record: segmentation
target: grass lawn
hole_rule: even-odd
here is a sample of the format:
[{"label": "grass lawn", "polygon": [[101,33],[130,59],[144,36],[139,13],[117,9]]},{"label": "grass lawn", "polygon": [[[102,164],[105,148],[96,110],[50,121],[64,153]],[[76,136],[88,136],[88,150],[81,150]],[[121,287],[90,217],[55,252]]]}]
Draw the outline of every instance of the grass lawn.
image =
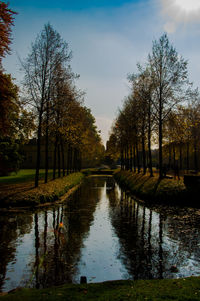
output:
[{"label": "grass lawn", "polygon": [[[80,184],[84,176],[83,174],[79,172],[71,174],[67,176],[53,180],[49,180],[45,185],[43,180],[44,174],[44,170],[41,170],[39,187],[35,188],[34,185],[34,170],[21,170],[17,175],[13,175],[6,177],[2,177],[0,184],[0,207],[25,207],[29,206],[32,207],[51,202],[56,201],[63,195],[68,192],[72,188]],[[49,174],[49,179],[51,179],[53,175]]]},{"label": "grass lawn", "polygon": [[[34,181],[35,177],[35,169],[23,169],[18,172],[19,173],[12,172],[11,175],[2,177],[0,177],[0,185],[3,184],[13,184],[22,183],[30,181]],[[44,179],[45,171],[46,170],[42,169],[40,171],[40,179]],[[53,170],[49,170],[49,179],[51,179],[53,174]]]},{"label": "grass lawn", "polygon": [[88,300],[99,301],[115,301],[138,300],[182,300],[200,300],[200,277],[192,277],[183,279],[159,280],[117,281],[112,281],[108,282],[84,285],[78,285],[72,284],[44,289],[37,290],[37,289],[20,289],[15,292],[10,293],[0,297],[0,300],[5,301],[26,301],[28,300],[33,301],[37,300],[38,301],[59,301],[63,300],[68,301],[84,301]]}]

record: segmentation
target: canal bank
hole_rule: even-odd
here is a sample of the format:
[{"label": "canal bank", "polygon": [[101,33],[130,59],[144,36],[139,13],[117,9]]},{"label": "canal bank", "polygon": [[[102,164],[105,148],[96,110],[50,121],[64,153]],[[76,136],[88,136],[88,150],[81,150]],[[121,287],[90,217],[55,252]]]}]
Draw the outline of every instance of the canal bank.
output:
[{"label": "canal bank", "polygon": [[68,197],[82,181],[85,176],[82,172],[77,172],[64,177],[52,180],[45,184],[44,183],[40,183],[39,187],[35,188],[33,183],[27,183],[3,185],[0,186],[0,208],[24,207],[28,208],[48,205],[54,203],[59,200],[63,196]]},{"label": "canal bank", "polygon": [[189,300],[200,300],[200,277],[192,277],[190,278],[178,279],[168,280],[170,279],[160,280],[154,280],[122,281],[113,281],[102,283],[83,285],[77,285],[71,284],[45,289],[19,289],[13,292],[4,294],[4,296],[0,296],[0,300],[5,301],[36,301],[34,300],[43,301],[84,301],[89,300],[94,301],[101,301],[106,300],[110,301],[141,300],[154,300],[158,301],[169,300]]},{"label": "canal bank", "polygon": [[195,206],[199,207],[200,205],[198,199],[199,191],[200,193],[199,187],[195,186],[188,187],[184,184],[183,179],[178,180],[171,178],[166,178],[160,179],[156,176],[151,178],[149,175],[145,175],[122,170],[124,171],[117,171],[114,175],[115,180],[123,187],[128,190],[134,195],[139,197],[147,202],[152,203],[160,203],[172,205],[189,206]]}]

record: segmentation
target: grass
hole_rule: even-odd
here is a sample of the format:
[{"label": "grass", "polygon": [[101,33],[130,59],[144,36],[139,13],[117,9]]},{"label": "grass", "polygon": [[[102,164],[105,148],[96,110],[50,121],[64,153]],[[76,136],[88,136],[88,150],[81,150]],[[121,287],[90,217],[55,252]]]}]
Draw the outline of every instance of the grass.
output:
[{"label": "grass", "polygon": [[[0,177],[0,185],[3,184],[14,184],[27,182],[32,181],[34,181],[35,175],[35,169],[22,169],[17,173],[13,172],[8,176],[6,176]],[[44,179],[45,171],[46,170],[42,169],[40,171],[39,177],[40,179]],[[50,170],[49,173],[49,178],[52,178],[53,174],[53,170]]]},{"label": "grass", "polygon": [[[70,189],[79,184],[80,184],[84,176],[81,172],[71,174],[65,177],[50,181],[46,184],[40,183],[39,187],[34,188],[34,184],[31,180],[33,174],[27,170],[26,172],[22,171],[21,175],[22,176],[18,175],[18,180],[9,180],[4,184],[0,185],[0,207],[34,207],[43,204],[56,201],[63,195],[67,193]],[[30,180],[22,181],[27,174]]]},{"label": "grass", "polygon": [[0,297],[0,300],[5,301],[13,301],[11,300],[20,301],[34,300],[41,301],[59,301],[63,300],[68,301],[87,301],[91,300],[96,301],[115,301],[138,300],[183,300],[200,300],[200,277],[189,277],[191,278],[179,279],[151,280],[123,281],[113,281],[101,283],[80,285],[72,284],[49,288],[47,289],[19,289],[14,292],[12,292]]},{"label": "grass", "polygon": [[128,171],[119,171],[114,174],[117,181],[124,186],[130,190],[131,192],[145,200],[152,201],[157,201],[165,203],[173,203],[175,202],[181,204],[185,204],[192,192],[188,190],[184,184],[183,179],[179,180],[171,179],[163,178],[165,179],[159,179],[158,176],[151,177],[148,175],[138,174]]}]

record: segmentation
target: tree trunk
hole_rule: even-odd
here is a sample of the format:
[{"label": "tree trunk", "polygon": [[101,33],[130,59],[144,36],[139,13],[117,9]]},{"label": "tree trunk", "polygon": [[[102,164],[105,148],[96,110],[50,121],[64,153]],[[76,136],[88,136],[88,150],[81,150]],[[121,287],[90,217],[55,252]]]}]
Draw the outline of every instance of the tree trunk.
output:
[{"label": "tree trunk", "polygon": [[135,145],[134,143],[133,150],[133,160],[134,172],[136,172],[136,152]]},{"label": "tree trunk", "polygon": [[82,159],[81,156],[82,158],[81,152],[79,149],[79,171],[81,171],[82,165]]},{"label": "tree trunk", "polygon": [[131,173],[133,169],[133,159],[132,148],[132,144],[130,147],[130,169]]},{"label": "tree trunk", "polygon": [[140,162],[139,153],[138,146],[138,142],[136,139],[136,149],[137,163],[138,173],[140,173]]},{"label": "tree trunk", "polygon": [[175,170],[176,162],[176,153],[175,144],[173,144],[173,167]]},{"label": "tree trunk", "polygon": [[163,176],[163,163],[162,148],[162,141],[163,137],[162,128],[162,122],[161,117],[160,115],[159,122],[159,177],[162,178]]},{"label": "tree trunk", "polygon": [[46,120],[46,129],[45,146],[45,183],[49,182],[48,181],[48,177],[49,161],[49,150],[48,152],[49,144],[49,104],[47,100]]},{"label": "tree trunk", "polygon": [[151,144],[151,129],[148,129],[148,157],[149,161],[148,164],[149,168],[150,176],[153,177],[153,172],[152,163],[152,159]]},{"label": "tree trunk", "polygon": [[186,164],[187,174],[189,171],[189,142],[187,142],[187,146],[186,155]]},{"label": "tree trunk", "polygon": [[35,181],[35,187],[38,187],[39,179],[40,162],[40,158],[41,146],[41,134],[42,118],[42,111],[41,109],[39,116],[38,132],[37,135],[37,155],[36,164]]},{"label": "tree trunk", "polygon": [[123,171],[124,169],[124,151],[122,147],[121,152],[121,167]]},{"label": "tree trunk", "polygon": [[67,156],[67,176],[69,174],[70,166],[70,145],[68,145]]},{"label": "tree trunk", "polygon": [[62,164],[63,178],[65,175],[65,161],[64,150],[63,139],[61,139],[61,152],[62,160]]},{"label": "tree trunk", "polygon": [[152,129],[151,120],[151,106],[152,100],[151,102],[151,97],[149,97],[148,108],[148,161],[149,161],[148,163],[150,175],[152,178],[153,176],[152,159],[151,142],[151,127]]},{"label": "tree trunk", "polygon": [[197,150],[197,141],[195,137],[194,142],[194,168],[197,173],[198,171],[198,165]]},{"label": "tree trunk", "polygon": [[60,151],[60,143],[58,143],[58,148],[57,146],[58,154],[58,176],[60,179],[61,175],[61,164]]},{"label": "tree trunk", "polygon": [[124,158],[125,170],[127,170],[127,157],[126,148],[125,146],[124,153]]},{"label": "tree trunk", "polygon": [[120,156],[121,166],[121,170],[123,170],[123,149],[121,148]]},{"label": "tree trunk", "polygon": [[129,170],[129,149],[127,144],[126,149],[126,170]]},{"label": "tree trunk", "polygon": [[73,172],[77,171],[76,170],[76,158],[77,160],[76,155],[76,148],[74,148],[74,152],[73,161]]},{"label": "tree trunk", "polygon": [[142,137],[142,154],[143,168],[143,173],[145,176],[146,172],[146,159],[145,144],[145,137],[144,132],[143,130]]},{"label": "tree trunk", "polygon": [[168,164],[170,170],[171,168],[171,146],[169,141],[169,146],[168,151],[169,149],[169,153]]},{"label": "tree trunk", "polygon": [[73,154],[74,150],[72,146],[71,148],[70,159],[70,173],[74,172],[73,171],[73,158],[74,152]]},{"label": "tree trunk", "polygon": [[56,139],[54,145],[54,155],[53,170],[53,179],[57,178],[56,177],[56,165],[57,151],[57,140],[58,142],[57,133],[56,135]]},{"label": "tree trunk", "polygon": [[182,169],[182,145],[180,142],[179,149],[179,159],[180,165],[179,163],[180,169],[181,171]]}]

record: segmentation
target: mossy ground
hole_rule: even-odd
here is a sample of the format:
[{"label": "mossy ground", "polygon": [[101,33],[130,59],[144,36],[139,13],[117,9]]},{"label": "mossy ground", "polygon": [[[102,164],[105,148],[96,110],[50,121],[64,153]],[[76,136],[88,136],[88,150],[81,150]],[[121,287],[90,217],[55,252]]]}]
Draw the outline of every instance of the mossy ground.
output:
[{"label": "mossy ground", "polygon": [[[25,206],[33,207],[37,206],[41,204],[57,201],[60,197],[66,193],[73,187],[81,183],[84,176],[82,173],[78,172],[79,173],[74,173],[69,175],[65,177],[50,181],[46,184],[40,182],[40,186],[34,189],[34,183],[30,181],[28,182],[24,182],[16,184],[8,181],[8,184],[0,184],[0,207],[27,207]],[[22,178],[25,176],[23,174]]]},{"label": "mossy ground", "polygon": [[101,283],[80,285],[73,284],[37,290],[38,289],[23,289],[12,292],[0,297],[0,300],[5,301],[22,301],[32,300],[43,301],[59,301],[63,300],[68,301],[82,301],[86,300],[101,301],[113,301],[136,300],[186,300],[200,300],[200,277],[190,277],[192,278],[178,279],[153,280],[123,281],[113,281]]},{"label": "mossy ground", "polygon": [[167,203],[171,204],[175,203],[181,205],[187,203],[189,197],[191,202],[192,192],[188,190],[184,184],[183,179],[177,180],[172,178],[172,179],[165,178],[161,179],[157,176],[151,177],[148,175],[139,174],[128,171],[119,171],[114,174],[115,178],[121,185],[125,187],[129,190],[134,194],[140,197],[145,200],[150,201]]}]

